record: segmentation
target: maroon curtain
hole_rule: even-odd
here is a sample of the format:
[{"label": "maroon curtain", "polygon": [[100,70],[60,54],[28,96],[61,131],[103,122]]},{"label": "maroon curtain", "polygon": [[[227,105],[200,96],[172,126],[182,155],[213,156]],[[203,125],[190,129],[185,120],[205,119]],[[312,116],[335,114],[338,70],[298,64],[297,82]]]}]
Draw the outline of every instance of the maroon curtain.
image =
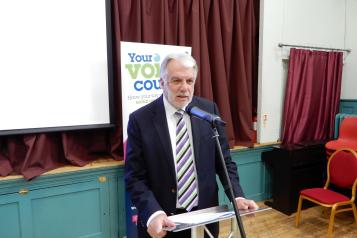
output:
[{"label": "maroon curtain", "polygon": [[121,87],[120,70],[120,41],[126,41],[163,44],[192,46],[192,55],[197,59],[199,67],[199,75],[194,94],[214,100],[218,104],[223,118],[228,122],[227,133],[231,147],[237,144],[248,145],[252,144],[252,108],[257,102],[251,98],[256,92],[257,52],[259,0],[114,0],[112,21],[114,25],[114,91],[116,119],[116,130],[97,130],[60,133],[38,134],[22,136],[9,136],[0,138],[0,176],[5,176],[9,174],[22,174],[28,179],[65,164],[84,165],[100,156],[110,156],[121,160],[123,154],[122,137]]},{"label": "maroon curtain", "polygon": [[[115,23],[117,31],[115,41],[128,41],[163,44],[192,46],[192,54],[197,60],[199,67],[199,73],[194,94],[216,101],[220,109],[222,116],[228,123],[226,128],[229,141],[231,146],[239,144],[244,145],[251,145],[253,136],[252,125],[252,107],[257,105],[255,99],[253,103],[252,93],[256,96],[256,85],[257,60],[258,18],[259,0],[126,0],[116,0],[114,4],[115,8]],[[120,54],[119,44],[117,45],[116,52],[118,63]]]},{"label": "maroon curtain", "polygon": [[340,97],[342,73],[343,61],[343,52],[328,52],[314,51],[292,48],[290,52],[288,75],[285,98],[282,134],[282,143],[297,143],[307,141],[316,141],[327,140],[333,138],[334,119],[338,109]]}]

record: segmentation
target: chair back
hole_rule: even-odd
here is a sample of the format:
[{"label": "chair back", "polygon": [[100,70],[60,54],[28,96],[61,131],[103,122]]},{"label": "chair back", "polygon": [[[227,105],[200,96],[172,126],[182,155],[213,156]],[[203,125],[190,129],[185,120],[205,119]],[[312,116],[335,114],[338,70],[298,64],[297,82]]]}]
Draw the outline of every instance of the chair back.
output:
[{"label": "chair back", "polygon": [[349,140],[350,139],[357,140],[357,117],[347,117],[343,119],[343,120],[340,127],[339,139]]},{"label": "chair back", "polygon": [[333,184],[343,188],[351,188],[354,184],[357,177],[357,154],[354,150],[348,149],[341,149],[334,152],[331,156],[328,163],[328,178],[329,182],[333,183]]}]

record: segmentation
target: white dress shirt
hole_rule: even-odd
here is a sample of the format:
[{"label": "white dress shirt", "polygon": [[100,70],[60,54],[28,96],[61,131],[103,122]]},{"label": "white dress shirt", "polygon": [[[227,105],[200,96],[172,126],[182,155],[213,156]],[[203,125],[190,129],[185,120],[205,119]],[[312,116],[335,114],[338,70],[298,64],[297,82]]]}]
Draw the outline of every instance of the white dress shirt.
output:
[{"label": "white dress shirt", "polygon": [[[178,118],[175,114],[178,110],[168,102],[164,95],[163,99],[166,116],[168,128],[169,130],[170,139],[172,150],[175,168],[175,173],[176,171],[176,126]],[[192,151],[192,154],[194,163],[195,173],[197,184],[198,185],[197,173],[195,163],[194,155],[193,138],[192,133],[190,116],[185,112],[184,112],[183,117],[185,121],[187,128]],[[147,226],[148,226],[153,218],[160,214],[165,214],[163,213],[165,212],[160,210],[152,214],[149,218],[147,222]],[[176,204],[176,208],[180,208],[177,201]],[[182,110],[185,111],[185,108],[182,108]]]}]

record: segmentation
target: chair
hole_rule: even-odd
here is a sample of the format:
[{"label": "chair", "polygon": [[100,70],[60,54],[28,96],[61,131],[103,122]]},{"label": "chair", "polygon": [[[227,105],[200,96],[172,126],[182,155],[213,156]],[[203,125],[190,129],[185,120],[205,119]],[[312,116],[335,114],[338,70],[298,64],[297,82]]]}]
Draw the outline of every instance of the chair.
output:
[{"label": "chair", "polygon": [[357,117],[345,117],[341,123],[339,133],[339,137],[335,140],[330,141],[326,143],[325,147],[326,149],[327,155],[329,155],[333,152],[341,148],[350,148],[356,151],[357,151]]},{"label": "chair", "polygon": [[[347,211],[353,211],[355,221],[357,225],[357,211],[354,202],[356,194],[357,178],[357,153],[351,149],[339,149],[330,156],[327,167],[327,180],[323,188],[317,188],[303,189],[300,193],[296,218],[296,226],[299,226],[302,204],[304,199],[312,202],[326,208],[331,208],[331,212],[328,229],[328,237],[332,237],[335,214]],[[343,188],[347,188],[351,189],[351,198],[337,192],[330,190],[329,187],[332,184]]]}]

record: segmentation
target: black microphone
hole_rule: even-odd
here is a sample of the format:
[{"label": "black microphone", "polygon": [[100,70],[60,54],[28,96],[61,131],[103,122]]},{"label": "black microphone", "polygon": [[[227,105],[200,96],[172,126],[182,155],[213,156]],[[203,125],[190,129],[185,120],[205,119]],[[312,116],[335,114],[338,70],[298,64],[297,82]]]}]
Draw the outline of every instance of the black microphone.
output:
[{"label": "black microphone", "polygon": [[209,122],[211,124],[215,124],[225,126],[226,124],[220,117],[214,114],[204,111],[201,109],[195,106],[189,106],[187,107],[186,108],[186,112],[190,115],[205,121]]}]

